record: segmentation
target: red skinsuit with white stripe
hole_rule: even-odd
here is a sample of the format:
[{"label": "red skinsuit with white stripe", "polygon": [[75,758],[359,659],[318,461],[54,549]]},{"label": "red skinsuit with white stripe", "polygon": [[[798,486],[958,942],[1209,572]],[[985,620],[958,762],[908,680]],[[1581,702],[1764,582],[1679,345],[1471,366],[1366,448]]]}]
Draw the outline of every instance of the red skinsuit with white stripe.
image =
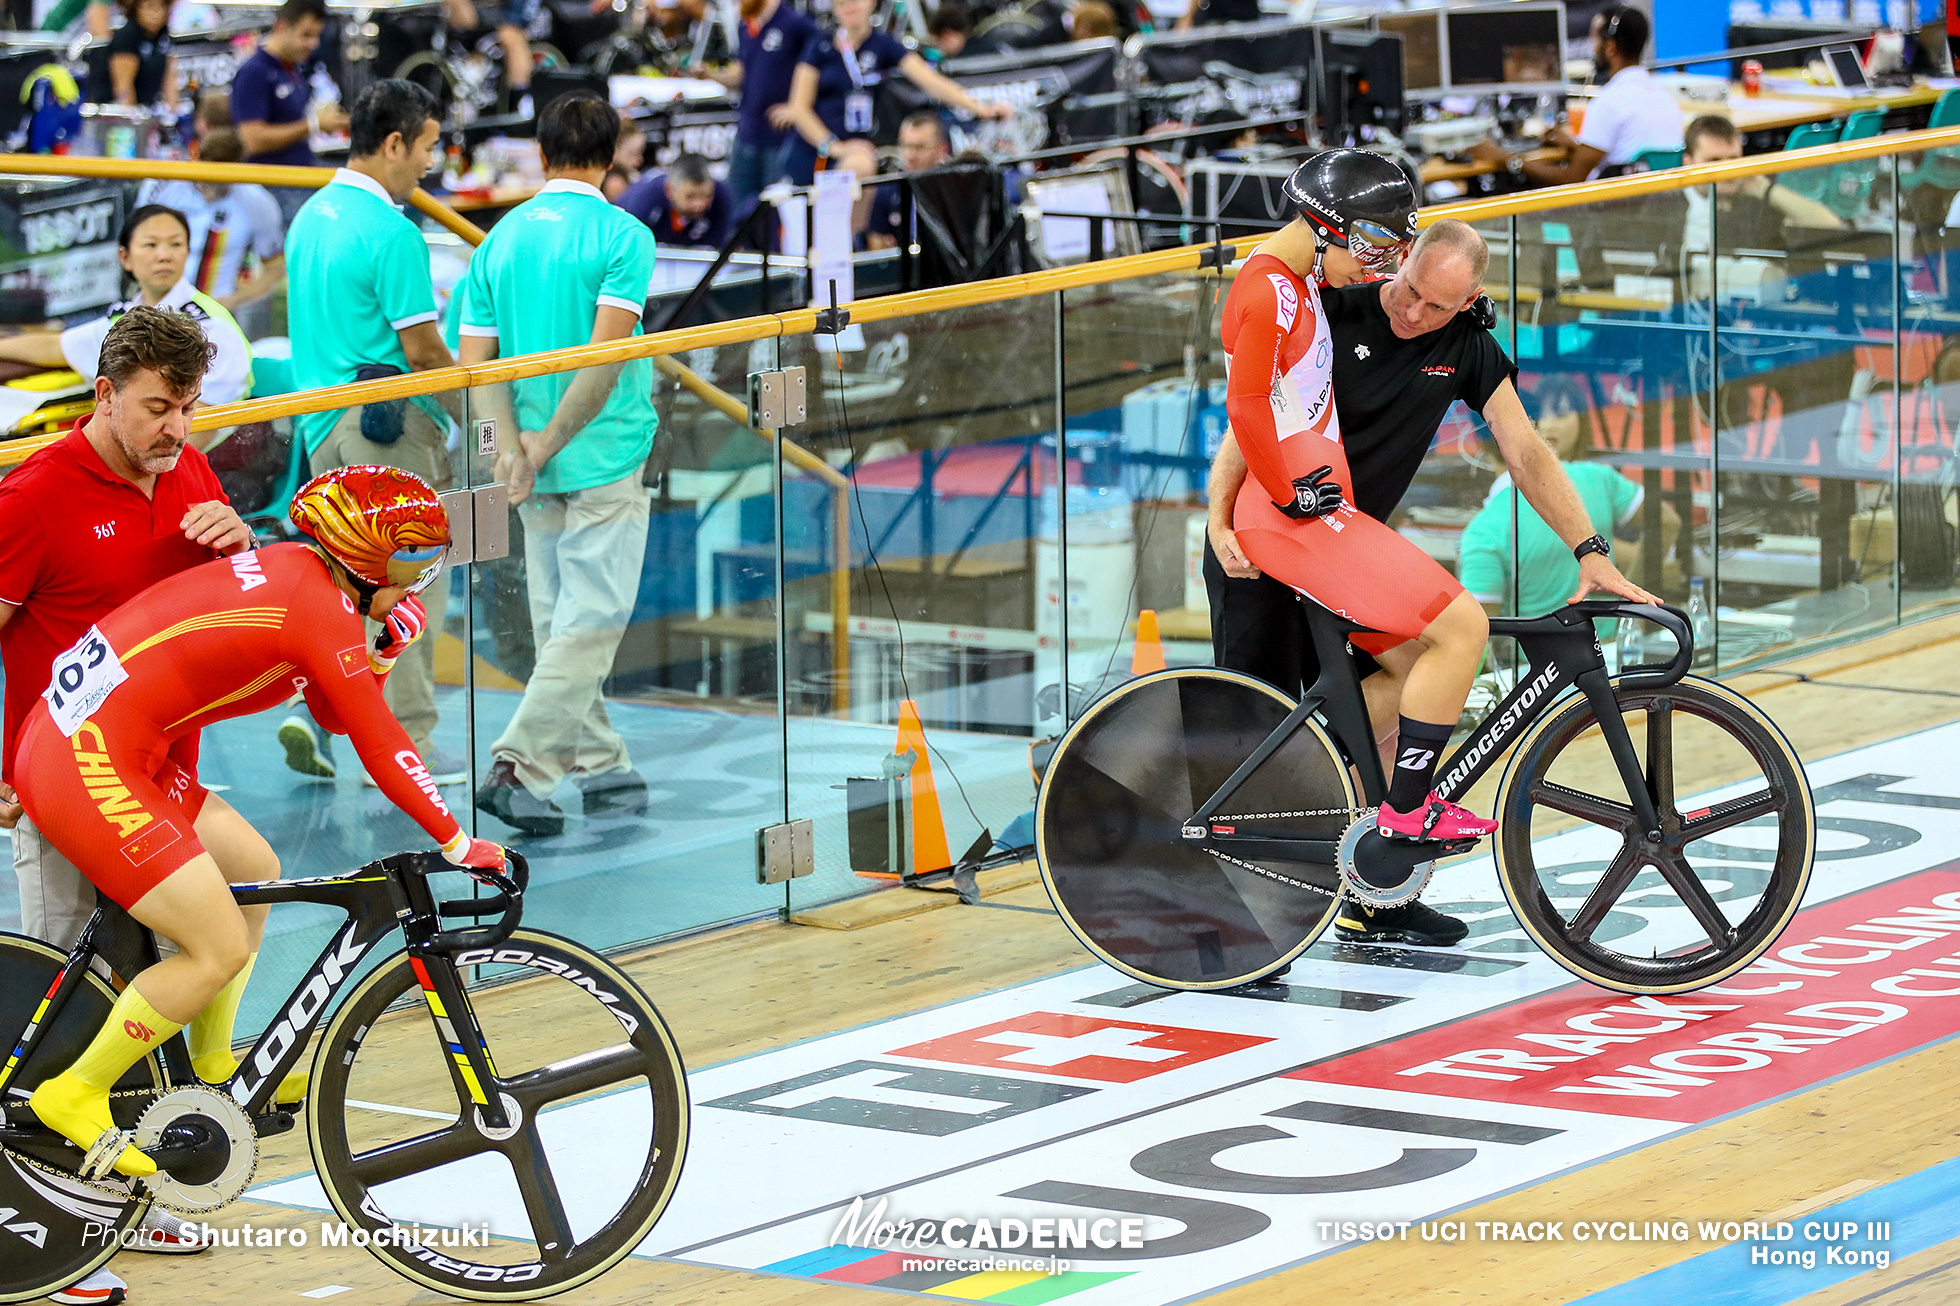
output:
[{"label": "red skinsuit with white stripe", "polygon": [[1293,481],[1326,465],[1350,498],[1353,490],[1332,389],[1333,341],[1315,288],[1275,256],[1255,253],[1240,270],[1227,297],[1221,332],[1228,359],[1227,416],[1250,471],[1234,505],[1234,530],[1249,561],[1322,606],[1380,633],[1357,635],[1352,642],[1373,654],[1415,637],[1464,590],[1454,577],[1404,536],[1346,503],[1329,516],[1304,520],[1289,518],[1274,505],[1294,500]]},{"label": "red skinsuit with white stripe", "polygon": [[172,742],[215,722],[275,707],[300,689],[317,722],[334,733],[348,734],[364,765],[390,800],[445,846],[461,829],[383,698],[381,681],[371,668],[363,623],[318,556],[303,544],[275,544],[196,566],[149,588],[102,619],[98,626],[128,675],[70,738],[60,735],[44,699],[30,713],[14,760],[20,798],[36,826],[103,891],[127,909],[203,849],[192,827],[205,792],[165,755]]}]

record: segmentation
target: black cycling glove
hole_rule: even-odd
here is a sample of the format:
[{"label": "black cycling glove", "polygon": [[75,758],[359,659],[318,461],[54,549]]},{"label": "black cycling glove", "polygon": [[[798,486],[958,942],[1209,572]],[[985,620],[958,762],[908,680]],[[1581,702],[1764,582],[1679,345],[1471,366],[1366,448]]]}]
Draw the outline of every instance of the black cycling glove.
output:
[{"label": "black cycling glove", "polygon": [[1486,330],[1495,330],[1497,323],[1497,312],[1494,302],[1488,294],[1480,293],[1464,312],[1478,326]]},{"label": "black cycling glove", "polygon": [[1311,474],[1294,479],[1295,500],[1290,504],[1275,505],[1287,516],[1296,519],[1310,519],[1330,515],[1342,507],[1344,500],[1343,488],[1331,479],[1333,468],[1323,465]]}]

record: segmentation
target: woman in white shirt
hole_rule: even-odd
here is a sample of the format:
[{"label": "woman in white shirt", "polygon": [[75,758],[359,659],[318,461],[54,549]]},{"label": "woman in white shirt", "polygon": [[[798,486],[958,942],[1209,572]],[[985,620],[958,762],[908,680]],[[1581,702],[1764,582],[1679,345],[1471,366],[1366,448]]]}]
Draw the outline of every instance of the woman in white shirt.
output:
[{"label": "woman in white shirt", "polygon": [[248,396],[251,383],[250,345],[230,313],[218,303],[195,289],[184,276],[190,237],[188,220],[176,210],[160,205],[145,205],[133,211],[118,237],[118,260],[137,284],[137,296],[111,306],[101,318],[55,333],[28,333],[0,340],[0,359],[53,368],[68,367],[93,382],[103,340],[113,320],[137,304],[176,310],[196,319],[216,350],[212,367],[205,376],[201,402],[207,406],[236,402]]}]

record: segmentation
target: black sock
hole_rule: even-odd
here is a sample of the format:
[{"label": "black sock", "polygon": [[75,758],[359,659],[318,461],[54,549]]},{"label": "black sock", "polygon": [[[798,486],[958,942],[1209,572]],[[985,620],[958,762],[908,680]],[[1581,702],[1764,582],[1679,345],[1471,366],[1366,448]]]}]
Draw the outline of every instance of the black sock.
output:
[{"label": "black sock", "polygon": [[1398,811],[1406,813],[1415,811],[1423,805],[1431,789],[1437,762],[1452,733],[1453,726],[1423,722],[1404,716],[1400,718],[1400,737],[1396,762],[1391,776],[1388,805]]}]

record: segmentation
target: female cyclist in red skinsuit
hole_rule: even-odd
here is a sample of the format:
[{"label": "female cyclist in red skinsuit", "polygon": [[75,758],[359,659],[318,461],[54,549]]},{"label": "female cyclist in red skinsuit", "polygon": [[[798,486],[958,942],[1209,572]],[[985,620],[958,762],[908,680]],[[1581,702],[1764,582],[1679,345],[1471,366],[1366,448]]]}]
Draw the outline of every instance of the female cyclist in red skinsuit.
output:
[{"label": "female cyclist in red skinsuit", "polygon": [[[501,868],[504,850],[462,831],[382,697],[382,678],[423,628],[422,609],[414,594],[437,576],[449,543],[447,516],[430,486],[396,468],[351,465],[319,476],[296,494],[290,517],[312,543],[271,545],[198,566],[159,583],[115,610],[54,663],[52,685],[23,728],[14,767],[21,801],[45,836],[103,891],[143,924],[179,944],[180,951],[137,975],[118,998],[103,1029],[76,1062],[35,1089],[29,1104],[42,1121],[84,1150],[83,1175],[153,1175],[157,1167],[112,1124],[107,1093],[123,1072],[241,980],[251,955],[246,921],[195,828],[206,791],[168,756],[173,742],[221,720],[271,707],[301,690],[322,726],[349,734],[376,783],[463,868]],[[363,616],[383,623],[383,635],[370,647]]]},{"label": "female cyclist in red skinsuit", "polygon": [[1456,841],[1488,834],[1497,824],[1435,797],[1431,788],[1436,763],[1465,704],[1489,632],[1483,609],[1450,574],[1397,531],[1355,510],[1344,498],[1350,479],[1332,384],[1332,340],[1319,304],[1317,283],[1345,284],[1387,269],[1416,233],[1416,193],[1400,169],[1381,155],[1338,149],[1308,159],[1284,185],[1297,218],[1259,247],[1237,273],[1223,313],[1222,339],[1229,360],[1227,414],[1250,473],[1235,503],[1233,527],[1248,560],[1317,603],[1370,629],[1352,642],[1377,656],[1412,640],[1420,652],[1407,663],[1397,760],[1376,824],[1385,834]]}]

